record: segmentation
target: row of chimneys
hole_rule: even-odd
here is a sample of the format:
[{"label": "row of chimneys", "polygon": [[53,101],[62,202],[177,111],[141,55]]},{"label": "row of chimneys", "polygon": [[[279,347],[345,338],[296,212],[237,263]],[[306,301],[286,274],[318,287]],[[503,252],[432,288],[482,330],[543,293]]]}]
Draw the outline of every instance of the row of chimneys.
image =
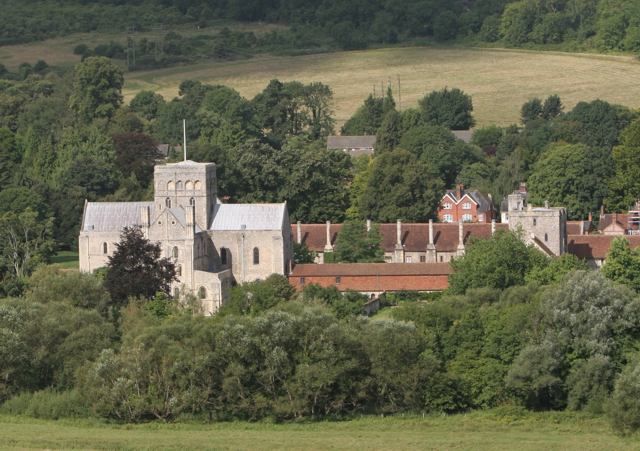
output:
[{"label": "row of chimneys", "polygon": [[[326,221],[326,238],[325,251],[331,252],[334,249],[331,241],[331,221]],[[396,247],[402,247],[402,221],[398,220],[396,224]],[[458,235],[459,247],[464,247],[464,235],[463,222],[458,222]],[[429,239],[428,246],[434,246],[434,235],[433,220],[429,220]],[[302,243],[302,222],[298,220],[296,230],[296,240],[298,244]],[[491,220],[491,234],[493,235],[496,230],[496,220]],[[367,233],[371,230],[372,225],[372,221],[368,219],[366,222]]]}]

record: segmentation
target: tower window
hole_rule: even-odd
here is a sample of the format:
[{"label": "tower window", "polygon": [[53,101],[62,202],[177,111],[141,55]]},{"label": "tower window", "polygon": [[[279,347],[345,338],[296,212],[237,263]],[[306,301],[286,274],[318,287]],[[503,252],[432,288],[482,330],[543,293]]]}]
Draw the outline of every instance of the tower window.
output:
[{"label": "tower window", "polygon": [[171,200],[170,198],[166,198],[165,200],[165,204],[167,208],[171,208]]},{"label": "tower window", "polygon": [[548,235],[546,232],[544,238],[545,242],[549,241],[548,240]]},{"label": "tower window", "polygon": [[172,252],[172,257],[176,259],[177,259],[179,254],[179,251],[177,246],[174,246]]},{"label": "tower window", "polygon": [[175,287],[173,291],[173,295],[174,299],[178,299],[179,297],[179,288],[177,287]]},{"label": "tower window", "polygon": [[227,249],[225,248],[221,248],[220,252],[221,262],[222,265],[227,265],[228,256],[227,253]]},{"label": "tower window", "polygon": [[193,190],[193,182],[191,181],[186,181],[185,185],[185,189],[188,190]]},{"label": "tower window", "polygon": [[256,246],[253,250],[253,263],[254,265],[258,265],[260,261],[259,249]]},{"label": "tower window", "polygon": [[535,217],[533,220],[533,225],[536,226],[537,224],[537,220]]},{"label": "tower window", "polygon": [[182,267],[181,265],[177,265],[176,270],[176,275],[178,276],[182,276]]},{"label": "tower window", "polygon": [[103,244],[103,254],[108,254],[108,245],[105,241]]},{"label": "tower window", "polygon": [[183,189],[183,185],[182,181],[177,181],[176,185],[176,189],[178,190],[182,190]]},{"label": "tower window", "polygon": [[189,205],[194,206],[195,206],[195,198],[191,197],[193,198],[190,198],[189,203]]},{"label": "tower window", "polygon": [[205,287],[200,287],[200,288],[198,291],[198,295],[199,299],[206,299],[207,295]]}]

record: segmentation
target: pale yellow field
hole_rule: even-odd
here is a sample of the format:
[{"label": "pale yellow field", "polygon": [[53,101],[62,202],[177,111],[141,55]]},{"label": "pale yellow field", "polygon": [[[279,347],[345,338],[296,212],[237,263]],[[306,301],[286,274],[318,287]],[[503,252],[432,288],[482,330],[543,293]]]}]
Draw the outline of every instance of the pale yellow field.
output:
[{"label": "pale yellow field", "polygon": [[399,75],[401,82],[401,99],[403,108],[414,106],[425,93],[446,87],[457,87],[472,95],[475,108],[475,116],[480,125],[492,124],[507,125],[518,121],[520,105],[532,97],[559,94],[567,107],[571,107],[581,100],[601,99],[635,108],[640,107],[640,62],[631,57],[488,49],[410,47],[334,53],[291,57],[262,56],[247,60],[222,63],[208,63],[128,74],[124,94],[128,100],[139,90],[146,89],[157,91],[167,98],[176,97],[178,84],[185,79],[196,79],[207,83],[224,84],[237,89],[243,96],[250,98],[263,89],[270,79],[295,80],[306,82],[319,81],[330,85],[334,92],[335,115],[340,125],[350,116],[375,86],[379,94],[381,82],[384,86],[390,81],[396,91]]}]

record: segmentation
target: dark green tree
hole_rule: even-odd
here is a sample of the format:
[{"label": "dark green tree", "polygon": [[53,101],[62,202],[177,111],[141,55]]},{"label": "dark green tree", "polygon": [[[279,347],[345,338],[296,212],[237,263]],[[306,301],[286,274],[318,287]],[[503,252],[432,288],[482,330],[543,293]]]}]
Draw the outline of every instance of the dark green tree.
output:
[{"label": "dark green tree", "polygon": [[365,221],[345,221],[336,241],[334,253],[332,257],[336,262],[359,263],[384,262],[384,253],[381,247],[381,237],[377,226],[373,225],[368,232]]},{"label": "dark green tree", "polygon": [[628,240],[624,238],[617,238],[613,240],[603,267],[602,272],[604,276],[611,280],[628,286],[636,292],[640,292],[640,253],[636,250],[630,249]]},{"label": "dark green tree", "polygon": [[171,260],[161,257],[162,252],[160,246],[151,242],[145,238],[140,227],[126,227],[122,232],[114,254],[108,258],[107,273],[105,280],[105,288],[109,291],[114,307],[126,305],[128,299],[138,297],[150,300],[158,292],[169,294],[171,284],[176,278],[175,266]]},{"label": "dark green tree", "polygon": [[446,88],[439,91],[433,91],[418,102],[425,121],[430,124],[445,127],[452,130],[466,130],[471,128],[475,123],[472,114],[473,106],[471,97],[458,88],[450,89]]},{"label": "dark green tree", "polygon": [[152,91],[140,91],[130,102],[130,109],[147,120],[152,120],[156,118],[161,107],[165,102],[162,96]]}]

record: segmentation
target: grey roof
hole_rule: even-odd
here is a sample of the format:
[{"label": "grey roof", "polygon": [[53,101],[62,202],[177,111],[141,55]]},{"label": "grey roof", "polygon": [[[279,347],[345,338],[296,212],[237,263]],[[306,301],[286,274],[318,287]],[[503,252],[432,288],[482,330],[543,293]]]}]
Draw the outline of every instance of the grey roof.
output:
[{"label": "grey roof", "polygon": [[[464,195],[468,195],[475,201],[478,206],[478,211],[480,212],[491,211],[493,208],[493,204],[491,200],[486,196],[480,192],[476,190],[463,190],[460,197],[464,197]],[[457,194],[456,190],[447,190],[446,194],[450,196],[456,203],[461,200],[457,198]]]},{"label": "grey roof", "polygon": [[456,138],[457,139],[462,141],[466,143],[471,143],[473,132],[472,130],[451,130],[451,132]]},{"label": "grey roof", "polygon": [[120,232],[123,228],[128,226],[139,225],[141,221],[141,207],[151,207],[151,215],[153,215],[154,202],[87,202],[85,210],[82,225],[82,231],[87,232]]},{"label": "grey roof", "polygon": [[[171,208],[167,209],[176,219],[183,227],[186,227],[187,222],[185,209],[181,207],[173,207],[175,208]],[[200,233],[202,230],[196,223],[195,228],[196,233]]]},{"label": "grey roof", "polygon": [[281,230],[284,223],[287,210],[286,203],[279,204],[216,204],[214,212],[214,218],[211,225],[210,230],[214,231],[249,230]]},{"label": "grey roof", "polygon": [[327,149],[374,149],[376,142],[376,136],[329,136],[327,139]]}]

